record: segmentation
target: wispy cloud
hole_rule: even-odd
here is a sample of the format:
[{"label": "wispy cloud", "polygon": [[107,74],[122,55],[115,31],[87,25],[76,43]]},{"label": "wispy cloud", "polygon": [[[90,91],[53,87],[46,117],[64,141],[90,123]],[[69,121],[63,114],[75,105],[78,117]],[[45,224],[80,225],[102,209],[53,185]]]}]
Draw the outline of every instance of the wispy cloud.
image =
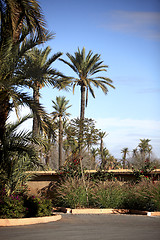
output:
[{"label": "wispy cloud", "polygon": [[160,121],[150,120],[142,120],[126,119],[112,118],[109,118],[105,119],[96,119],[97,125],[96,123],[97,128],[99,128],[108,133],[109,133],[104,142],[105,142],[106,146],[111,152],[115,157],[120,157],[120,153],[122,148],[127,147],[132,151],[135,147],[136,148],[140,141],[139,139],[148,138],[146,139],[151,139],[151,143],[153,147],[153,152],[157,155],[155,156],[160,157]]},{"label": "wispy cloud", "polygon": [[121,32],[126,33],[130,33],[154,40],[160,40],[160,12],[145,12],[125,11],[111,11],[107,17],[107,19],[104,24],[101,24],[101,27],[106,28],[108,28],[112,30]]},{"label": "wispy cloud", "polygon": [[160,88],[150,88],[146,89],[142,89],[136,92],[142,94],[140,93],[144,94],[143,93],[149,94],[147,93],[156,93],[160,94]]}]

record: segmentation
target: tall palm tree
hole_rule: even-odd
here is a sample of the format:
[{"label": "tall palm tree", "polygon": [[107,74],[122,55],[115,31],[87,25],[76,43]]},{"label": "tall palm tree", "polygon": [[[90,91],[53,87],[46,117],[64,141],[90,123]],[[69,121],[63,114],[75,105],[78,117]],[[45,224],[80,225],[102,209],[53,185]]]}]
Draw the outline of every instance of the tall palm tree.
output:
[{"label": "tall palm tree", "polygon": [[121,153],[124,155],[122,156],[123,162],[123,169],[125,169],[126,165],[126,159],[127,155],[129,152],[128,148],[123,148],[121,151]]},{"label": "tall palm tree", "polygon": [[0,48],[3,44],[3,47],[9,39],[10,38],[12,39],[14,43],[21,41],[24,37],[23,33],[27,26],[27,31],[33,36],[40,41],[45,41],[46,39],[46,35],[48,32],[46,28],[46,25],[42,11],[38,1],[34,0],[0,0],[1,25],[0,30]]},{"label": "tall palm tree", "polygon": [[56,97],[56,101],[54,101],[52,100],[54,110],[56,110],[51,113],[53,116],[54,121],[57,117],[58,118],[59,124],[59,169],[62,165],[62,161],[63,145],[63,120],[67,118],[66,117],[70,115],[71,114],[67,113],[67,109],[71,107],[71,105],[68,105],[69,101],[70,100],[65,100],[67,99],[63,96],[64,97],[58,96],[60,97]]},{"label": "tall palm tree", "polygon": [[63,61],[66,64],[78,75],[78,78],[72,77],[71,80],[73,88],[73,92],[74,92],[75,86],[80,86],[81,94],[81,102],[80,119],[84,120],[85,116],[85,102],[87,107],[88,97],[88,92],[89,90],[94,98],[95,98],[94,90],[93,89],[91,85],[93,84],[96,88],[100,87],[102,91],[106,94],[107,94],[108,90],[107,86],[109,86],[113,88],[115,88],[112,84],[112,80],[106,77],[100,76],[96,76],[94,75],[100,72],[106,72],[108,67],[107,65],[104,65],[102,60],[101,59],[101,55],[97,54],[93,55],[93,52],[90,50],[86,57],[85,48],[83,47],[84,48],[80,51],[79,47],[78,50],[75,54],[74,56],[68,53],[66,54],[69,59],[71,63],[65,60],[60,58],[59,60]]},{"label": "tall palm tree", "polygon": [[38,119],[43,119],[44,125],[46,125],[48,121],[49,118],[45,112],[42,106],[33,100],[32,96],[31,98],[28,93],[23,91],[22,93],[22,90],[26,84],[24,80],[26,79],[19,74],[20,69],[19,67],[21,64],[21,59],[24,55],[32,46],[34,47],[37,43],[37,42],[30,39],[22,43],[20,47],[16,44],[17,48],[15,52],[15,53],[3,61],[3,60],[0,55],[0,63],[2,63],[0,70],[0,141],[2,141],[4,133],[5,133],[5,125],[10,109],[14,107],[15,107],[17,110],[19,105],[25,105],[29,106],[32,110],[34,112],[36,112]]},{"label": "tall palm tree", "polygon": [[[17,74],[21,76],[23,86],[25,84],[33,89],[33,99],[39,104],[40,89],[45,86],[51,85],[54,86],[59,83],[57,79],[58,76],[63,76],[63,75],[51,66],[62,54],[63,53],[59,52],[49,57],[49,55],[51,52],[51,48],[47,47],[43,50],[44,49],[39,49],[37,47],[33,48],[25,54],[25,57],[22,62],[20,70]],[[33,135],[38,135],[40,130],[38,119],[36,115],[37,114],[33,112]]]},{"label": "tall palm tree", "polygon": [[[12,95],[12,100],[16,107],[19,103],[23,104],[24,102],[29,105],[33,107],[33,100],[25,93],[21,93],[17,87],[19,84],[14,72],[18,66],[19,58],[29,49],[43,42],[47,39],[50,39],[51,37],[45,27],[45,22],[43,16],[41,12],[41,8],[36,0],[0,0],[0,64],[0,126],[0,142],[2,142],[5,131],[5,125],[8,115],[9,111],[13,106],[12,102],[9,100]],[[36,108],[43,112],[43,109],[38,106]]]},{"label": "tall palm tree", "polygon": [[60,60],[69,66],[78,76],[78,78],[74,77],[71,77],[71,83],[73,87],[73,94],[74,92],[75,86],[80,86],[81,96],[80,117],[81,123],[82,121],[80,132],[79,148],[80,154],[81,154],[83,138],[83,123],[85,116],[85,104],[87,107],[88,97],[88,91],[91,91],[90,92],[95,99],[94,89],[93,91],[92,84],[96,87],[100,87],[102,91],[106,94],[107,94],[108,90],[107,86],[114,88],[112,84],[112,80],[106,77],[100,76],[96,76],[96,74],[102,72],[106,72],[108,67],[107,65],[104,65],[102,60],[101,59],[101,55],[97,54],[93,55],[93,52],[90,50],[88,54],[86,56],[85,49],[86,48],[82,47],[84,48],[80,51],[79,47],[77,52],[75,52],[74,56],[69,53],[66,54],[70,61],[70,62],[60,58],[59,60]]}]

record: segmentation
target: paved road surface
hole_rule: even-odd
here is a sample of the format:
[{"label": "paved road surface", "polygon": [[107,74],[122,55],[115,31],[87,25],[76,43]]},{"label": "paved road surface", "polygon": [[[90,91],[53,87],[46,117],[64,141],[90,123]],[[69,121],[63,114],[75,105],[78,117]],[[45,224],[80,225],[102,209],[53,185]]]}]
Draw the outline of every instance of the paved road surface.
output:
[{"label": "paved road surface", "polygon": [[28,226],[10,227],[0,227],[0,240],[84,240],[147,240],[160,240],[160,217],[152,217],[132,215],[68,215],[63,214],[62,218],[60,221],[44,224],[32,225]]}]

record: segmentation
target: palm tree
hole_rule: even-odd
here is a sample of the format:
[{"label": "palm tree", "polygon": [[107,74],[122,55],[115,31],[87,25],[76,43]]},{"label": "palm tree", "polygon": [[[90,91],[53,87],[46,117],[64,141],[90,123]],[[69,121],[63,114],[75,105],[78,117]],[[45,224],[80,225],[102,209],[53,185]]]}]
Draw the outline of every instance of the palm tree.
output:
[{"label": "palm tree", "polygon": [[103,155],[104,151],[103,153],[104,145],[103,147],[104,143],[103,145],[103,139],[109,134],[105,133],[107,132],[99,131],[99,135],[98,133],[100,140],[100,153],[102,163],[103,161],[103,157],[104,157]]},{"label": "palm tree", "polygon": [[[0,72],[0,141],[2,142],[5,131],[5,125],[8,115],[10,108],[13,108],[13,103],[15,103],[14,106],[17,106],[24,103],[33,107],[39,109],[39,113],[45,111],[39,106],[34,104],[33,100],[25,93],[21,93],[17,86],[19,85],[19,81],[15,75],[15,69],[18,68],[19,59],[23,56],[26,51],[52,37],[48,32],[45,27],[45,22],[41,13],[41,9],[36,0],[7,0],[0,0],[0,14],[1,18],[0,25],[0,67],[1,65]],[[12,103],[10,100],[12,95]]]},{"label": "palm tree", "polygon": [[94,170],[96,167],[96,157],[98,154],[98,150],[94,148],[91,149],[92,159],[92,164]]},{"label": "palm tree", "polygon": [[96,88],[100,87],[105,94],[107,94],[108,90],[107,86],[109,86],[113,88],[115,88],[112,84],[112,80],[106,77],[98,76],[94,75],[100,72],[106,72],[108,67],[107,65],[103,65],[103,61],[101,61],[100,57],[102,56],[98,54],[93,55],[93,52],[90,50],[86,57],[85,53],[85,49],[84,46],[81,52],[79,48],[77,52],[75,52],[75,56],[72,55],[68,53],[66,54],[69,59],[71,63],[65,60],[60,58],[59,60],[63,61],[66,64],[70,67],[71,67],[74,72],[78,75],[78,78],[72,77],[71,79],[73,87],[73,91],[74,93],[75,86],[80,86],[81,94],[81,104],[80,119],[84,120],[85,116],[85,101],[87,107],[88,97],[88,90],[89,90],[95,99],[95,95],[93,89],[91,85],[92,83]]},{"label": "palm tree", "polygon": [[53,101],[52,99],[53,105],[54,103],[53,107],[55,111],[54,110],[51,114],[53,115],[53,119],[59,118],[59,169],[62,165],[62,161],[63,145],[63,120],[67,118],[66,117],[70,115],[70,114],[66,112],[69,107],[70,109],[71,105],[68,105],[69,101],[70,100],[65,100],[67,99],[63,96],[64,97],[58,96],[60,97],[56,97],[56,101]]},{"label": "palm tree", "polygon": [[112,80],[106,77],[100,76],[95,76],[97,73],[102,72],[106,72],[108,67],[108,66],[103,64],[103,60],[102,62],[99,54],[92,55],[94,53],[90,50],[86,57],[85,49],[84,46],[81,52],[79,48],[78,49],[74,56],[68,53],[66,54],[69,59],[71,63],[65,60],[60,58],[59,60],[60,60],[69,66],[78,76],[78,78],[72,77],[71,78],[71,83],[73,87],[73,94],[74,92],[75,86],[80,86],[81,96],[80,120],[82,121],[82,125],[80,130],[81,138],[80,136],[79,148],[80,154],[81,152],[81,147],[83,140],[83,123],[85,116],[85,103],[87,107],[88,97],[88,92],[89,90],[94,98],[95,98],[94,90],[93,89],[91,85],[93,84],[96,88],[100,87],[102,91],[106,94],[107,94],[108,90],[107,86],[114,88],[112,84]]},{"label": "palm tree", "polygon": [[[103,170],[106,168],[106,165],[108,161],[108,159],[110,156],[109,150],[107,148],[103,148],[103,153],[102,151],[103,158],[101,162],[100,168]],[[101,152],[100,153],[101,155]]]},{"label": "palm tree", "polygon": [[0,63],[2,63],[0,70],[0,141],[2,141],[4,133],[5,133],[5,125],[10,109],[15,108],[18,114],[18,106],[21,105],[25,105],[29,106],[34,113],[36,112],[39,123],[42,118],[44,127],[46,127],[49,121],[49,117],[45,112],[42,106],[37,102],[35,102],[33,98],[29,96],[30,95],[26,92],[22,91],[22,87],[23,89],[26,85],[24,75],[22,78],[22,74],[19,73],[20,71],[21,60],[24,55],[31,47],[32,45],[33,47],[38,43],[31,40],[27,40],[19,47],[17,44],[17,52],[15,52],[14,57],[12,54],[9,59],[5,59],[3,63],[0,55]]},{"label": "palm tree", "polygon": [[[23,80],[22,79],[22,84],[24,87],[24,83],[25,84],[33,89],[33,100],[39,104],[39,96],[40,96],[39,92],[42,87],[50,85],[54,86],[60,83],[57,78],[59,76],[63,76],[61,73],[51,67],[51,63],[52,65],[62,54],[63,53],[59,52],[53,55],[49,58],[48,58],[51,51],[51,47],[47,47],[43,50],[36,47],[34,48],[33,48],[25,54],[25,59],[22,61],[20,71],[16,74],[19,74]],[[33,135],[38,135],[40,130],[38,119],[36,115],[37,114],[33,112]]]},{"label": "palm tree", "polygon": [[39,5],[38,1],[34,0],[0,0],[0,13],[1,17],[0,38],[0,47],[5,45],[11,37],[11,40],[15,43],[20,41],[24,39],[24,37],[23,33],[27,30],[35,39],[39,39],[39,41],[45,41],[46,39],[46,34],[48,33],[40,5]]},{"label": "palm tree", "polygon": [[126,157],[129,152],[128,148],[123,148],[121,151],[121,152],[123,155],[122,160],[123,158],[123,169],[125,169],[126,165]]},{"label": "palm tree", "polygon": [[139,147],[143,162],[144,160],[145,162],[146,153],[149,153],[147,152],[151,150],[149,150],[152,146],[148,143],[152,140],[146,139],[140,139],[140,142],[138,146]]}]

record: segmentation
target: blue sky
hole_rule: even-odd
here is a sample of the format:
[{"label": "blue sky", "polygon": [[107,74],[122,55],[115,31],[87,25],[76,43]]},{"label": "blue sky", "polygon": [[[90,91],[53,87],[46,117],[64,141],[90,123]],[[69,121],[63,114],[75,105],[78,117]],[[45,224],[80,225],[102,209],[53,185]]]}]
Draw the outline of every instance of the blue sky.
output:
[{"label": "blue sky", "polygon": [[[103,0],[96,1],[90,0],[83,0],[79,1],[73,0],[44,0],[38,1],[40,2],[49,30],[54,32],[56,35],[55,39],[47,43],[52,49],[53,54],[59,51],[63,52],[63,58],[67,60],[66,52],[73,54],[80,46],[80,50],[84,45],[87,53],[90,49],[95,53],[99,53],[104,63],[109,66],[107,76],[112,79],[116,89],[109,89],[108,95],[104,95],[100,89],[95,89],[96,98],[94,100],[90,94],[85,116],[96,120],[98,128],[109,133],[105,140],[105,145],[115,157],[121,157],[121,148],[128,147],[131,152],[139,143],[139,139],[147,138],[151,139],[154,154],[160,158],[160,107],[159,109],[160,98],[160,0],[111,0],[113,1]],[[72,106],[69,110],[73,117],[78,117],[80,109],[80,89],[77,88],[74,95],[70,92],[53,90],[52,88],[44,88],[41,92],[42,97],[41,101],[48,112],[52,112],[52,104],[51,100],[55,100],[56,96],[66,96]],[[68,75],[75,75],[64,63],[57,61],[53,67]]]}]

